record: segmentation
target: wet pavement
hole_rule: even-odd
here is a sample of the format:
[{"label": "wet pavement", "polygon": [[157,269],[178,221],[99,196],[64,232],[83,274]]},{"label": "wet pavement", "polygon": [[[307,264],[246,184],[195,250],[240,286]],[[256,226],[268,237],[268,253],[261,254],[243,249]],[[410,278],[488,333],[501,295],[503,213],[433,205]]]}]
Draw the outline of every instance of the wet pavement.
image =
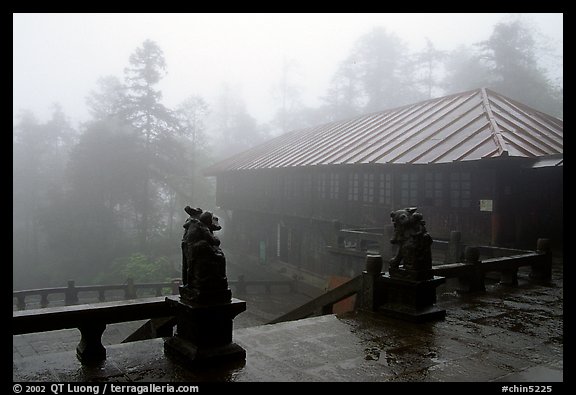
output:
[{"label": "wet pavement", "polygon": [[509,288],[487,281],[487,292],[470,295],[461,295],[451,289],[450,282],[438,290],[438,304],[447,310],[446,320],[420,324],[415,324],[384,317],[377,312],[351,312],[340,316],[330,315],[277,324],[240,328],[235,326],[234,341],[246,349],[246,361],[240,364],[207,368],[188,369],[164,356],[162,338],[107,347],[109,357],[100,366],[83,367],[72,352],[58,352],[13,359],[13,381],[221,381],[241,382],[298,381],[455,382],[551,382],[563,380],[563,273],[561,265],[554,265],[552,283],[539,285],[529,281],[527,271],[519,271],[519,287]]}]

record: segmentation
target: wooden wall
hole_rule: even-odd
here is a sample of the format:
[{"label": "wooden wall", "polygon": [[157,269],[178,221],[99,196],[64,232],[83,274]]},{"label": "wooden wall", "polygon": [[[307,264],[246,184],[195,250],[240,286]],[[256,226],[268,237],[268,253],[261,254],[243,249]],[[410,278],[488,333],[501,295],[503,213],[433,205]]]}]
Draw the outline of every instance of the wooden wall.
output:
[{"label": "wooden wall", "polygon": [[267,259],[281,259],[319,273],[347,271],[341,268],[335,268],[323,248],[332,242],[335,221],[341,222],[344,227],[379,227],[390,224],[390,211],[415,205],[424,216],[429,233],[436,239],[448,239],[451,230],[461,230],[464,243],[488,244],[515,247],[534,246],[536,237],[548,237],[540,233],[556,235],[562,227],[562,169],[525,169],[526,161],[511,158],[507,160],[492,160],[421,166],[400,165],[330,166],[302,168],[288,168],[230,172],[217,177],[217,205],[233,213],[227,236],[248,253],[265,254]]}]

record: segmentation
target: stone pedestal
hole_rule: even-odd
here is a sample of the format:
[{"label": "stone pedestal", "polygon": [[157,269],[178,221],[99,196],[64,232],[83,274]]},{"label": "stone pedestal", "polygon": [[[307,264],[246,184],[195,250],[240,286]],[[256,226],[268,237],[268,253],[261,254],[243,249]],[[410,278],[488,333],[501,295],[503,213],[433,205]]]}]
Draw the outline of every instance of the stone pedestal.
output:
[{"label": "stone pedestal", "polygon": [[81,340],[76,349],[77,358],[84,364],[98,363],[106,359],[106,350],[101,341],[102,334],[106,328],[106,324],[97,322],[89,325],[84,325],[79,327],[81,334]]},{"label": "stone pedestal", "polygon": [[458,292],[464,293],[481,292],[485,292],[485,279],[484,281],[485,274],[480,265],[481,264],[479,250],[477,247],[469,246],[465,248],[465,261],[472,268],[465,273],[464,275],[458,276],[459,284]]},{"label": "stone pedestal", "polygon": [[542,259],[537,263],[532,265],[531,270],[529,277],[531,280],[535,280],[544,283],[548,283],[552,278],[552,254],[550,240],[548,239],[538,239],[537,244],[537,252],[542,254]]},{"label": "stone pedestal", "polygon": [[378,280],[383,290],[383,302],[377,310],[388,316],[414,322],[423,322],[445,318],[446,311],[435,306],[436,298],[436,288],[445,282],[445,277],[434,276],[425,280],[417,280],[393,276],[389,274],[385,274]]},{"label": "stone pedestal", "polygon": [[233,298],[229,303],[202,304],[198,303],[188,303],[167,299],[167,303],[171,303],[177,318],[176,332],[174,336],[165,339],[164,349],[166,354],[188,364],[198,364],[202,365],[232,361],[244,360],[246,356],[245,350],[232,341],[233,323],[234,317],[246,310],[246,302]]}]

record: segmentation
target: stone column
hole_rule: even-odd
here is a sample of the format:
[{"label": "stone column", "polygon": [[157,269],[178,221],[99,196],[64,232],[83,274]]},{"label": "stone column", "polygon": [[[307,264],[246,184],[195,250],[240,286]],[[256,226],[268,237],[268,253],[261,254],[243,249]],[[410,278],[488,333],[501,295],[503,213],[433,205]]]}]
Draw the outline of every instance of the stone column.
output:
[{"label": "stone column", "polygon": [[550,241],[551,240],[542,238],[537,240],[537,252],[542,255],[541,260],[539,263],[532,265],[530,275],[529,274],[530,279],[540,281],[547,282],[551,280],[552,276],[552,257]]},{"label": "stone column", "polygon": [[465,248],[465,260],[466,264],[471,266],[465,275],[458,277],[459,283],[459,287],[458,291],[463,293],[476,292],[485,292],[484,272],[480,266],[481,262],[479,259],[479,249],[476,247],[471,247],[469,246]]},{"label": "stone column", "polygon": [[73,280],[69,280],[67,284],[67,288],[65,292],[65,305],[73,305],[78,303],[78,292],[76,288],[75,287],[75,281]]},{"label": "stone column", "polygon": [[378,282],[382,275],[382,271],[383,263],[381,255],[367,255],[366,260],[366,269],[362,273],[362,288],[360,298],[361,302],[360,303],[362,309],[365,310],[373,311],[377,309],[379,300],[379,293]]},{"label": "stone column", "polygon": [[446,258],[446,263],[452,263],[461,262],[462,249],[461,236],[461,232],[457,231],[451,231],[450,236]]},{"label": "stone column", "polygon": [[502,269],[499,274],[501,274],[499,284],[505,286],[509,286],[514,287],[518,285],[518,268],[517,267],[513,268]]}]

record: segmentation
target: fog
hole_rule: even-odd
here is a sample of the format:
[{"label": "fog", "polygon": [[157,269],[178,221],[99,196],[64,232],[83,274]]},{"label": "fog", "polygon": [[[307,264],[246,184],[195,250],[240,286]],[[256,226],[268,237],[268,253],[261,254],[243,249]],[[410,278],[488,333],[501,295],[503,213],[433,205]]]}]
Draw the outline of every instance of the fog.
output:
[{"label": "fog", "polygon": [[270,122],[277,107],[271,91],[281,81],[283,61],[287,60],[296,64],[289,78],[301,88],[303,102],[309,106],[317,106],[340,62],[344,60],[357,39],[374,27],[383,27],[403,39],[412,51],[422,50],[428,37],[438,50],[451,50],[462,44],[469,45],[488,38],[495,23],[519,18],[524,21],[543,39],[542,44],[550,51],[543,60],[554,75],[559,76],[562,70],[563,16],[557,13],[543,14],[417,14],[349,14],[297,14],[71,14],[14,14],[13,21],[13,114],[23,109],[32,110],[41,120],[49,117],[52,103],[57,102],[74,123],[87,120],[89,116],[84,100],[89,91],[95,89],[99,77],[109,75],[121,76],[131,53],[146,39],[154,40],[165,53],[168,74],[160,84],[167,107],[174,107],[192,93],[211,101],[215,99],[222,84],[227,83],[237,88],[246,103],[248,112],[260,122]]},{"label": "fog", "polygon": [[117,283],[132,275],[136,281],[165,281],[179,274],[181,240],[185,205],[216,211],[214,180],[202,176],[202,168],[285,132],[485,86],[559,118],[563,116],[563,14],[258,14],[13,14],[13,272],[14,289],[62,286],[70,278],[81,284]]}]

